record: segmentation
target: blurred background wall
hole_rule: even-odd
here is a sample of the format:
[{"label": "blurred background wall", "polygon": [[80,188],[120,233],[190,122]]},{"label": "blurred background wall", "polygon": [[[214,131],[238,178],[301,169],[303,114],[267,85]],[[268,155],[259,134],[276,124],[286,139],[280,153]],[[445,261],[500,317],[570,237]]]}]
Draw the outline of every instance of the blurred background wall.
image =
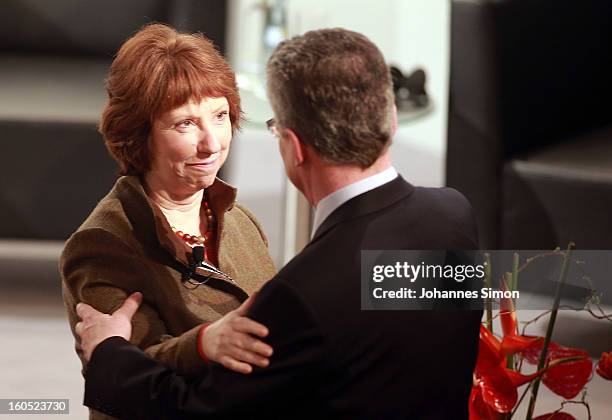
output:
[{"label": "blurred background wall", "polygon": [[[311,29],[340,26],[364,33],[378,45],[387,59],[407,76],[420,67],[425,73],[426,102],[400,109],[400,126],[391,150],[395,165],[407,180],[417,185],[440,186],[450,183],[466,194],[473,202],[487,232],[499,232],[503,216],[493,216],[487,196],[497,198],[493,205],[497,215],[502,207],[504,184],[500,177],[504,170],[499,145],[507,136],[496,119],[506,109],[498,99],[497,71],[510,72],[519,61],[506,61],[490,66],[516,38],[527,46],[541,38],[537,31],[550,25],[565,34],[571,23],[550,18],[558,11],[551,2],[523,1],[528,16],[532,5],[540,19],[510,21],[516,14],[503,15],[504,6],[518,3],[510,1],[388,0],[279,1],[223,0],[2,0],[0,10],[0,176],[0,398],[70,398],[72,418],[87,418],[82,405],[82,378],[61,301],[57,261],[63,242],[113,185],[117,172],[95,127],[105,100],[104,78],[115,51],[127,37],[145,23],[153,21],[166,22],[184,31],[201,31],[215,42],[236,69],[247,120],[244,129],[236,135],[222,177],[239,188],[238,199],[254,211],[269,237],[271,255],[279,265],[297,249],[287,241],[297,223],[308,223],[308,211],[296,214],[297,195],[287,184],[275,141],[265,128],[265,121],[273,115],[265,97],[262,64],[278,40]],[[603,236],[612,238],[609,175],[611,167],[610,137],[597,138],[595,155],[600,158],[586,170],[598,183],[584,208],[594,209]],[[538,126],[539,111],[548,106],[547,92],[537,94],[538,101],[528,107],[531,90],[526,90],[521,105],[529,126]],[[610,34],[604,31],[585,38],[584,48],[600,59],[606,49],[598,44]],[[595,414],[610,406],[605,397],[606,388],[594,382],[590,391]],[[581,28],[609,10],[602,1],[592,0],[593,8],[580,15]],[[567,220],[592,232],[593,226],[576,216],[580,209],[562,219],[557,225],[568,226]],[[517,27],[518,36],[498,45],[499,28]],[[581,86],[570,67],[564,80],[578,82],[566,91],[579,93]],[[606,328],[592,330],[606,346],[612,335]],[[539,197],[517,195],[511,203],[539,203]],[[544,47],[558,53],[566,50],[550,36]],[[563,99],[563,82],[551,88],[555,103]],[[534,51],[524,69],[541,68]],[[568,16],[583,8],[577,0],[564,9]],[[576,116],[585,105],[569,101],[570,115]],[[557,400],[543,398],[542,407],[558,408]],[[588,330],[584,320],[572,320],[570,325]],[[609,81],[599,79],[603,94],[609,92]],[[571,53],[556,63],[573,63]],[[600,116],[602,104],[608,104],[610,96],[597,102]],[[483,162],[491,172],[475,172]],[[550,219],[552,213],[547,210],[536,214]],[[584,149],[579,142],[569,155]],[[519,89],[521,84],[506,88],[507,93]],[[493,155],[482,154],[492,148]]]}]

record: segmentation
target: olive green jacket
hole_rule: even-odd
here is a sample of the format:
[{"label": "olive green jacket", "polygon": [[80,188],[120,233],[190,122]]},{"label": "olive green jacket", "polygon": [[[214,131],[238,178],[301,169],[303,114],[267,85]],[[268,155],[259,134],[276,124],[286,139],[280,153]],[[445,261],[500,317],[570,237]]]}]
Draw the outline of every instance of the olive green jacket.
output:
[{"label": "olive green jacket", "polygon": [[[84,302],[105,313],[112,313],[131,292],[140,291],[144,296],[143,303],[133,319],[132,341],[154,358],[182,374],[194,374],[204,366],[197,350],[197,337],[200,325],[204,322],[215,321],[231,310],[236,309],[244,298],[257,290],[276,273],[268,251],[266,238],[254,216],[246,209],[235,202],[236,190],[218,179],[208,189],[208,200],[217,219],[217,243],[219,267],[231,279],[218,278],[196,287],[185,280],[181,271],[187,270],[191,260],[191,248],[175,235],[159,208],[149,200],[138,177],[126,176],[118,179],[110,193],[104,197],[77,231],[68,239],[60,259],[60,268],[65,306],[76,343],[76,350],[85,367],[85,362],[74,327],[79,320],[75,312],[76,303]],[[200,268],[198,274],[205,274]]]}]

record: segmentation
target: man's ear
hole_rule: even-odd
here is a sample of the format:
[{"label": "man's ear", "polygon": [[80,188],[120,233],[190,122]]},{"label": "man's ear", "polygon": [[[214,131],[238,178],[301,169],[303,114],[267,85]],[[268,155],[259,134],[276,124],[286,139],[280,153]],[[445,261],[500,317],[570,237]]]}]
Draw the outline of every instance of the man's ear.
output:
[{"label": "man's ear", "polygon": [[395,104],[394,104],[392,108],[392,112],[391,129],[391,137],[393,137],[396,133],[398,126],[398,121],[397,108]]},{"label": "man's ear", "polygon": [[289,142],[289,146],[292,150],[292,155],[294,160],[293,164],[296,166],[300,166],[305,162],[308,151],[304,143],[300,140],[297,134],[291,129],[286,128],[284,134]]}]

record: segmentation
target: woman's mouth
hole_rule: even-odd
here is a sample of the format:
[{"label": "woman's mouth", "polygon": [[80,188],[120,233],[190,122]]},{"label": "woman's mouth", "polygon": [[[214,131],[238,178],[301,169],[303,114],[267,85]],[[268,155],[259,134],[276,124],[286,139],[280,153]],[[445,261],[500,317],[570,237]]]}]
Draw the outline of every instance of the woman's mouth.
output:
[{"label": "woman's mouth", "polygon": [[186,166],[189,167],[196,169],[208,169],[214,167],[220,155],[216,155],[216,156],[200,161],[197,162],[187,163]]}]

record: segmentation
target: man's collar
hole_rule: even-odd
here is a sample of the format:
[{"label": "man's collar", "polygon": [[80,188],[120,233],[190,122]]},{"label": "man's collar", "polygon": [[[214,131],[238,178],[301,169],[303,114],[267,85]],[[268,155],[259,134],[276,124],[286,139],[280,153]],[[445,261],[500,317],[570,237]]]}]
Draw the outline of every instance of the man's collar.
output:
[{"label": "man's collar", "polygon": [[410,196],[416,189],[399,175],[395,179],[372,190],[354,197],[332,212],[318,228],[308,246],[316,242],[323,237],[337,225],[366,216],[370,214],[378,212]]},{"label": "man's collar", "polygon": [[398,172],[392,167],[389,168],[356,182],[343,187],[337,190],[320,200],[315,209],[314,219],[312,231],[312,236],[331,213],[343,204],[353,198],[387,183],[398,177]]}]

